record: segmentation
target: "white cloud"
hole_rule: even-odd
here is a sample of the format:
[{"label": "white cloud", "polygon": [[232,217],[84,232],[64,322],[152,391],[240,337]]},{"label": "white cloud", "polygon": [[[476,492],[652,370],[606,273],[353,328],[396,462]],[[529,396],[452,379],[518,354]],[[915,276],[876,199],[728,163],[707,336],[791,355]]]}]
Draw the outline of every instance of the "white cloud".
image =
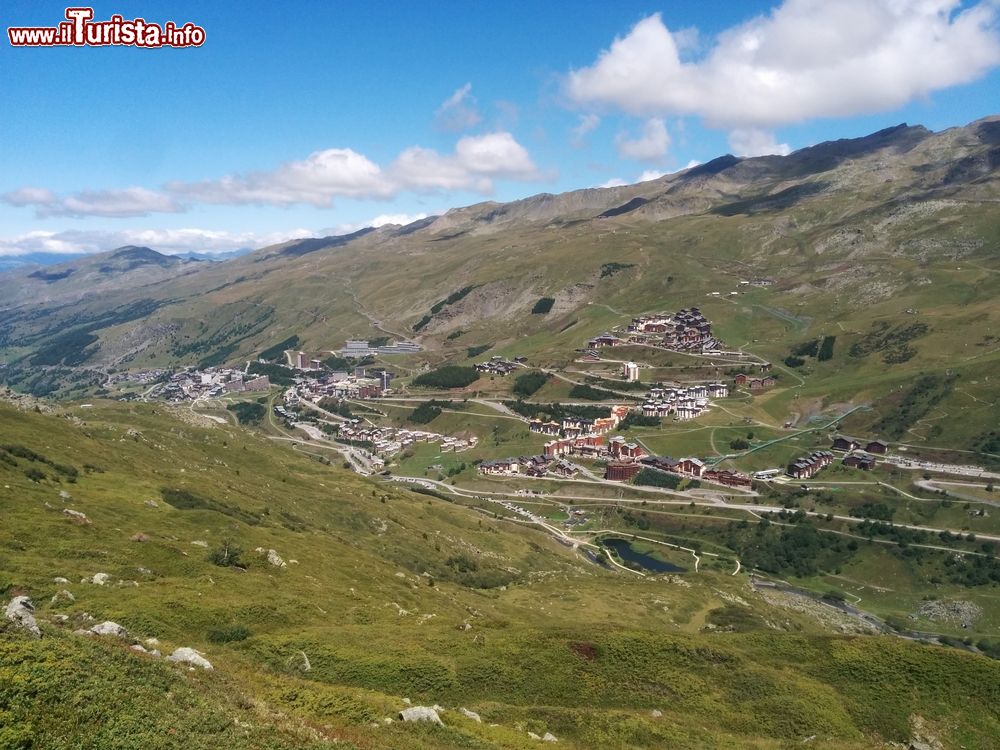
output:
[{"label": "white cloud", "polygon": [[619,178],[612,178],[597,186],[599,188],[604,188],[619,187],[627,185],[627,184],[623,179]]},{"label": "white cloud", "polygon": [[629,139],[625,134],[620,134],[616,139],[616,147],[621,157],[640,161],[657,161],[663,158],[666,154],[670,144],[670,137],[663,119],[659,118],[651,118],[644,124],[641,136],[635,139]]},{"label": "white cloud", "polygon": [[659,170],[644,170],[637,180],[638,183],[654,180],[664,176],[667,173]]},{"label": "white cloud", "polygon": [[734,155],[742,157],[749,157],[769,155],[788,155],[792,150],[787,143],[777,143],[774,134],[768,130],[752,129],[737,129],[730,132],[728,139]]},{"label": "white cloud", "polygon": [[482,121],[482,117],[475,98],[471,95],[472,83],[467,83],[458,89],[447,99],[443,102],[435,113],[434,124],[440,130],[456,132],[470,129]]},{"label": "white cloud", "polygon": [[685,165],[684,169],[690,169],[694,167],[699,166],[702,162],[698,160],[692,159]]},{"label": "white cloud", "polygon": [[571,142],[574,147],[581,148],[585,142],[585,137],[599,126],[601,121],[600,117],[595,114],[580,115],[578,123],[572,130],[572,137]]},{"label": "white cloud", "polygon": [[20,207],[32,206],[39,217],[65,216],[78,217],[82,216],[121,217],[145,216],[151,213],[172,213],[184,210],[170,195],[140,187],[101,191],[89,190],[65,197],[60,197],[48,189],[27,187],[5,194],[1,199],[8,204]]},{"label": "white cloud", "polygon": [[569,96],[580,105],[604,105],[642,116],[695,115],[703,117],[710,126],[729,128],[769,128],[819,117],[836,117],[891,110],[941,89],[975,80],[1000,62],[996,3],[986,0],[965,8],[960,0],[787,0],[772,11],[721,33],[704,56],[693,62],[682,60],[682,45],[689,45],[689,31],[680,38],[665,27],[658,13],[642,20],[625,36],[617,39],[591,66],[570,72],[566,83]]},{"label": "white cloud", "polygon": [[460,189],[488,193],[493,190],[493,179],[537,180],[540,175],[528,152],[508,132],[498,132],[477,136],[466,136],[459,140],[453,155],[443,155],[431,149],[413,147],[404,151],[389,169],[393,179],[398,185],[417,190]]},{"label": "white cloud", "polygon": [[324,208],[330,208],[336,198],[386,200],[404,191],[469,190],[485,194],[492,193],[495,179],[530,181],[543,179],[528,152],[508,131],[460,138],[452,155],[416,146],[404,150],[388,168],[383,168],[363,155],[350,149],[334,148],[314,152],[304,159],[287,163],[274,169],[195,182],[171,182],[158,191],[135,186],[121,190],[85,191],[62,197],[45,188],[27,187],[0,196],[9,205],[34,208],[39,217],[64,216],[136,217],[157,213],[185,211],[192,204],[258,205],[285,206],[304,204]]},{"label": "white cloud", "polygon": [[333,148],[312,153],[305,159],[288,163],[268,172],[256,172],[243,176],[226,176],[220,179],[191,183],[174,182],[167,185],[168,191],[189,201],[219,204],[263,204],[283,206],[295,204],[309,204],[319,207],[331,207],[334,197],[365,198],[388,198],[396,189],[386,178],[379,166],[364,156],[350,149]]}]

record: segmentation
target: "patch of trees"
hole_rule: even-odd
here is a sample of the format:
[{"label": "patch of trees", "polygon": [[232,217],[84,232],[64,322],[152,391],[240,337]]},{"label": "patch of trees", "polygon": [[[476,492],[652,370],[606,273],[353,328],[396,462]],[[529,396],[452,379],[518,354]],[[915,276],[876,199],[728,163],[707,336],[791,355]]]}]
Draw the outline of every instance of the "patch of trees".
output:
[{"label": "patch of trees", "polygon": [[524,398],[529,397],[542,388],[548,380],[548,375],[543,372],[535,370],[524,373],[517,376],[514,381],[513,390],[514,395]]},{"label": "patch of trees", "polygon": [[616,394],[602,389],[595,388],[589,385],[583,384],[577,384],[572,387],[569,393],[570,397],[593,401],[612,400],[616,398]]},{"label": "patch of trees", "polygon": [[618,429],[625,432],[633,427],[657,427],[661,426],[661,418],[654,416],[647,416],[637,412],[630,411],[626,416],[619,424]]},{"label": "patch of trees", "polygon": [[[0,458],[10,465],[14,466],[18,465],[15,459],[20,458],[35,463],[39,463],[49,466],[71,483],[75,482],[78,476],[78,469],[71,465],[58,463],[22,445],[9,444],[0,446]],[[45,478],[45,474],[34,468],[28,477],[36,481]],[[33,477],[36,473],[41,473],[41,477]]]},{"label": "patch of trees", "polygon": [[348,403],[344,400],[331,397],[325,397],[318,402],[320,407],[328,411],[348,419],[353,419],[354,415]]},{"label": "patch of trees", "polygon": [[881,502],[867,502],[850,510],[849,514],[854,517],[890,521],[894,515],[894,509],[890,506]]},{"label": "patch of trees", "polygon": [[682,481],[681,477],[662,471],[647,467],[642,469],[633,479],[633,484],[645,486],[651,486],[672,489],[677,489]]},{"label": "patch of trees", "polygon": [[265,349],[259,353],[259,358],[269,361],[272,361],[284,357],[284,351],[295,348],[299,345],[300,341],[299,336],[293,335],[274,345]]},{"label": "patch of trees", "polygon": [[818,361],[826,361],[832,359],[836,336],[825,336],[797,344],[791,347],[790,355],[783,360],[787,367],[796,368],[803,366],[806,362],[806,358],[814,358]]},{"label": "patch of trees", "polygon": [[797,345],[792,348],[791,352],[793,356],[803,357],[807,356],[812,357],[817,357],[819,346],[819,339],[815,339]]},{"label": "patch of trees", "polygon": [[454,340],[458,338],[466,332],[460,329],[447,334],[446,340]]},{"label": "patch of trees", "polygon": [[267,410],[264,405],[256,402],[238,402],[227,406],[228,411],[233,412],[240,424],[244,425],[253,424],[260,424],[266,414]]},{"label": "patch of trees", "polygon": [[834,347],[836,340],[836,336],[824,336],[821,343],[817,357],[818,361],[826,361],[832,359],[833,355]]},{"label": "patch of trees", "polygon": [[353,360],[341,356],[333,355],[323,360],[324,365],[334,371],[346,371],[353,368],[354,364]]},{"label": "patch of trees", "polygon": [[431,315],[437,314],[446,306],[454,304],[461,300],[477,287],[475,286],[466,286],[454,292],[444,299],[434,304],[430,309]]},{"label": "patch of trees", "polygon": [[604,278],[612,276],[621,271],[634,267],[634,264],[626,263],[611,262],[601,265],[600,278]]},{"label": "patch of trees", "polygon": [[805,513],[800,510],[793,513],[781,512],[795,525],[788,527],[777,527],[765,518],[754,526],[745,521],[730,524],[727,545],[738,553],[739,558],[746,567],[760,569],[776,575],[795,575],[801,577],[814,576],[822,570],[832,570],[848,558],[851,552],[850,541],[842,537],[822,533],[813,525],[805,521]]},{"label": "patch of trees", "polygon": [[473,346],[467,348],[467,357],[472,358],[476,357],[492,348],[493,344],[485,344],[481,345]]},{"label": "patch of trees", "polygon": [[883,434],[893,438],[901,438],[909,428],[928,414],[933,407],[951,393],[957,375],[926,374],[919,377],[899,405],[891,409],[873,428],[876,433]]},{"label": "patch of trees", "polygon": [[503,405],[516,413],[528,418],[538,418],[560,421],[565,418],[595,419],[607,416],[607,407],[582,405],[563,405],[558,403],[542,404],[527,403],[521,400],[516,401],[504,401]]},{"label": "patch of trees", "polygon": [[542,297],[536,302],[531,311],[532,314],[546,314],[550,312],[555,302],[555,299],[550,297]]},{"label": "patch of trees", "polygon": [[866,336],[852,345],[849,351],[850,356],[857,358],[866,357],[873,353],[881,353],[885,364],[900,363],[907,361],[917,354],[917,350],[909,345],[911,341],[924,335],[930,330],[929,326],[923,323],[903,324],[893,327],[887,321],[877,321]]},{"label": "patch of trees", "polygon": [[424,315],[413,327],[414,332],[420,331],[429,324],[435,315],[449,305],[455,304],[466,296],[478,286],[467,286],[454,292],[444,299],[437,302],[431,306],[429,314]]},{"label": "patch of trees", "polygon": [[418,405],[411,413],[408,418],[408,421],[415,424],[427,424],[437,417],[442,413],[442,408],[450,405],[452,401],[445,401],[429,400]]},{"label": "patch of trees", "polygon": [[250,525],[258,525],[261,521],[258,515],[243,510],[237,507],[228,505],[212,499],[203,497],[187,490],[172,488],[162,488],[161,493],[164,502],[179,510],[199,510],[214,511],[241,521]]},{"label": "patch of trees", "polygon": [[292,369],[278,364],[255,362],[251,362],[247,372],[256,375],[266,375],[272,384],[284,386],[292,385],[294,383],[295,373]]},{"label": "patch of trees", "polygon": [[419,375],[412,381],[414,385],[443,389],[463,388],[478,380],[480,375],[473,366],[447,365],[445,366]]},{"label": "patch of trees", "polygon": [[744,450],[749,449],[750,445],[749,441],[743,438],[736,438],[729,442],[729,447],[733,450]]}]

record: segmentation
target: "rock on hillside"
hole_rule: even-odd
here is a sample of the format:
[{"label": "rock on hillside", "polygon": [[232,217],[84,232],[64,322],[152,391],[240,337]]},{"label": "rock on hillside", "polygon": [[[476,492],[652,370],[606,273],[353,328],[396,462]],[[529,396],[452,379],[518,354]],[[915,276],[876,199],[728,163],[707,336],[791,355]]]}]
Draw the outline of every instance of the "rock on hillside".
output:
[{"label": "rock on hillside", "polygon": [[34,607],[30,598],[26,596],[18,596],[13,598],[6,608],[6,618],[12,622],[17,628],[26,632],[35,638],[41,638],[41,633],[34,616]]}]

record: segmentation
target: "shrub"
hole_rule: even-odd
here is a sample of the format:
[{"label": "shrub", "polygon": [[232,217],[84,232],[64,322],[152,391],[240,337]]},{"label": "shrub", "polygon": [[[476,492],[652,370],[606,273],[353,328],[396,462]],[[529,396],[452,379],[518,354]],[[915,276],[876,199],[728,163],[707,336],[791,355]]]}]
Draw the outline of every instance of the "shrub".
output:
[{"label": "shrub", "polygon": [[207,636],[208,640],[213,643],[220,644],[243,641],[251,636],[251,631],[244,625],[233,625],[227,627],[209,630]]},{"label": "shrub", "polygon": [[213,564],[222,567],[233,567],[242,568],[246,567],[241,562],[242,549],[225,541],[223,545],[209,553],[208,560]]}]

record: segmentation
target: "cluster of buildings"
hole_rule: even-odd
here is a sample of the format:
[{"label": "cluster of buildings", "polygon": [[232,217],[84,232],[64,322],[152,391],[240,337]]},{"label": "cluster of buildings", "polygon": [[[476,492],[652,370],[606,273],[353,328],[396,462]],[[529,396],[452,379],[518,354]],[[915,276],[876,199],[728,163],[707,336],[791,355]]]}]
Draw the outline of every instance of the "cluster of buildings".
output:
[{"label": "cluster of buildings", "polygon": [[403,354],[412,354],[422,351],[422,347],[418,343],[410,341],[399,341],[384,345],[374,346],[367,340],[347,340],[344,347],[336,352],[339,356],[346,357],[361,358],[372,356]]},{"label": "cluster of buildings", "polygon": [[866,441],[844,436],[839,436],[833,441],[832,450],[847,453],[841,462],[846,466],[869,471],[874,469],[877,461],[876,455],[885,455],[888,451],[888,445],[880,440]]},{"label": "cluster of buildings", "polygon": [[499,356],[494,356],[485,362],[476,364],[473,367],[480,373],[496,375],[506,375],[517,368],[527,360],[523,357],[518,357],[511,361]]},{"label": "cluster of buildings", "polygon": [[185,370],[173,374],[153,392],[171,402],[178,402],[203,398],[214,398],[229,393],[236,393],[266,391],[271,387],[268,377],[263,375],[247,376],[242,370],[226,368],[208,368],[204,370]]},{"label": "cluster of buildings", "polygon": [[541,477],[551,473],[556,476],[566,478],[574,476],[579,470],[577,466],[565,460],[541,455],[533,455],[481,461],[478,466],[480,473],[489,476],[510,476],[523,475],[533,477]]},{"label": "cluster of buildings", "polygon": [[755,377],[742,373],[735,375],[734,382],[736,386],[745,386],[752,391],[759,391],[774,386],[777,382],[776,377],[770,374],[759,377]]},{"label": "cluster of buildings", "polygon": [[800,479],[806,479],[815,476],[819,471],[832,463],[834,459],[833,453],[829,451],[816,451],[807,456],[799,458],[788,464],[786,471],[787,475],[793,478]]},{"label": "cluster of buildings", "polygon": [[576,438],[591,435],[603,435],[615,429],[628,414],[630,410],[628,406],[620,405],[610,407],[609,416],[592,419],[569,417],[565,418],[560,421],[546,421],[536,418],[529,420],[529,431],[556,437]]},{"label": "cluster of buildings", "polygon": [[681,351],[707,351],[717,349],[721,344],[713,337],[711,324],[697,307],[681,309],[675,313],[661,313],[633,318],[624,331],[620,333],[614,331],[604,333],[588,341],[588,348],[593,349],[618,346],[625,344],[641,344]]},{"label": "cluster of buildings", "polygon": [[642,405],[637,408],[646,417],[665,417],[672,416],[679,420],[693,419],[703,413],[709,407],[709,398],[725,398],[728,394],[728,386],[721,383],[713,383],[682,387],[654,387],[648,392]]},{"label": "cluster of buildings", "polygon": [[691,457],[676,459],[664,456],[641,456],[637,461],[609,464],[606,479],[616,479],[620,477],[620,481],[629,481],[645,467],[687,478],[697,479],[733,487],[752,487],[752,480],[748,475],[733,471],[710,468],[700,459]]},{"label": "cluster of buildings", "polygon": [[377,427],[366,424],[356,419],[338,425],[338,439],[369,443],[374,447],[374,453],[385,456],[392,455],[412,446],[416,443],[438,442],[442,452],[460,452],[475,447],[479,440],[474,435],[468,439],[447,436],[427,431],[387,427]]},{"label": "cluster of buildings", "polygon": [[368,371],[365,367],[357,367],[353,372],[341,371],[329,372],[318,378],[304,378],[298,381],[290,393],[286,395],[286,403],[293,403],[298,399],[317,401],[326,397],[365,399],[381,397],[389,391],[392,374],[385,370]]}]

